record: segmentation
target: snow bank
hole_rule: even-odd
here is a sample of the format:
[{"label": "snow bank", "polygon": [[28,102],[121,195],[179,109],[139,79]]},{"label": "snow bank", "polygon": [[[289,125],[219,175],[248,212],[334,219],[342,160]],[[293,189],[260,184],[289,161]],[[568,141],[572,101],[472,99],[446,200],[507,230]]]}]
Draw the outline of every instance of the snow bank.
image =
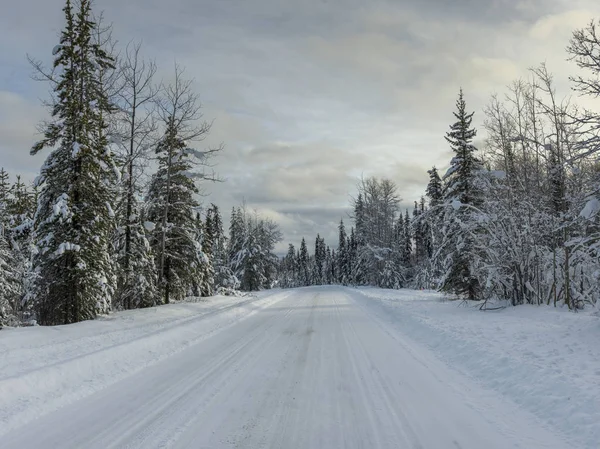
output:
[{"label": "snow bank", "polygon": [[365,288],[355,295],[358,301],[410,339],[427,347],[440,359],[459,372],[485,388],[493,390],[532,414],[577,445],[591,449],[598,449],[600,440],[600,320],[590,313],[572,313],[565,310],[546,307],[525,306],[484,313],[475,308],[462,306],[459,302],[444,301],[442,296],[433,292],[406,290],[396,291]]},{"label": "snow bank", "polygon": [[235,324],[262,309],[288,296],[288,292],[271,291],[252,297],[220,297],[208,298],[205,302],[172,304],[153,308],[120,312],[97,320],[63,326],[4,329],[0,332],[0,436],[62,406],[87,396],[162,360]]}]

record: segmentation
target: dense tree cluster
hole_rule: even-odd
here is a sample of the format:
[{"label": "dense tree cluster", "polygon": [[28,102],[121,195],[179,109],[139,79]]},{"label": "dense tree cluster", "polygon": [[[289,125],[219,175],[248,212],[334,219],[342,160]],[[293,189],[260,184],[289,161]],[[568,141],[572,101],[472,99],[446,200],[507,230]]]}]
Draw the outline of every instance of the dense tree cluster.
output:
[{"label": "dense tree cluster", "polygon": [[24,323],[32,319],[43,325],[66,324],[90,319],[113,310],[154,306],[189,296],[208,296],[223,288],[240,288],[254,290],[271,287],[276,279],[277,259],[272,250],[281,237],[276,223],[238,209],[240,232],[233,232],[229,241],[223,231],[223,221],[218,206],[204,208],[200,201],[200,182],[217,180],[210,163],[211,156],[222,147],[202,151],[193,147],[210,132],[210,124],[202,120],[198,98],[178,65],[171,84],[155,83],[156,64],[142,59],[140,44],[130,44],[118,59],[109,27],[93,15],[91,0],[66,1],[64,8],[65,27],[53,52],[54,62],[48,71],[41,62],[30,60],[40,78],[51,85],[50,119],[44,123],[43,138],[32,147],[32,155],[48,149],[49,154],[34,185],[26,186],[18,176],[12,185],[5,170],[0,170],[0,325]]},{"label": "dense tree cluster", "polygon": [[256,213],[249,213],[243,205],[232,210],[230,225],[229,239],[227,250],[229,257],[229,276],[231,280],[224,283],[246,291],[256,291],[273,286],[277,279],[278,259],[274,252],[275,246],[282,238],[278,225],[270,219],[262,218]]},{"label": "dense tree cluster", "polygon": [[[493,96],[484,111],[485,144],[476,149],[473,117],[461,89],[445,141],[454,154],[444,174],[432,166],[424,195],[404,210],[392,179],[363,178],[359,183],[349,220],[339,222],[337,248],[329,247],[320,235],[296,248],[290,244],[286,255],[279,260],[274,249],[282,237],[278,224],[241,206],[232,210],[228,236],[218,206],[201,204],[201,182],[217,181],[210,160],[222,147],[202,150],[195,148],[210,131],[210,124],[202,120],[198,96],[178,65],[171,84],[155,83],[156,65],[141,58],[141,45],[133,43],[118,52],[109,29],[93,14],[91,0],[65,0],[65,25],[50,69],[31,59],[40,79],[51,85],[50,117],[43,125],[43,138],[32,146],[31,153],[50,152],[32,186],[0,169],[0,326],[35,320],[41,324],[65,324],[93,318],[113,310],[154,306],[189,296],[207,296],[232,289],[252,291],[278,286],[291,287],[331,284],[377,286],[387,288],[435,288],[466,299],[502,298],[517,304],[563,304],[573,309],[596,303],[600,295],[600,167],[596,159],[600,148],[600,113],[580,108],[557,94],[552,75],[543,64],[531,70],[530,78],[512,83],[503,97]],[[571,79],[574,90],[580,95],[596,98],[600,95],[600,41],[594,21],[573,33],[567,52],[582,74]]]},{"label": "dense tree cluster", "polygon": [[[424,197],[416,202],[412,216],[399,210],[400,199],[391,180],[366,179],[361,182],[353,205],[352,226],[349,237],[344,223],[340,223],[338,249],[330,263],[335,269],[332,283],[389,287],[435,288],[467,299],[503,298],[514,304],[564,304],[570,308],[580,308],[597,302],[600,296],[599,211],[600,170],[598,164],[600,113],[578,108],[566,98],[559,98],[551,75],[544,64],[531,70],[529,81],[519,80],[510,85],[504,99],[494,95],[485,110],[485,146],[477,149],[472,142],[477,133],[472,124],[473,112],[469,112],[462,89],[459,94],[453,120],[445,138],[454,155],[445,174],[441,175],[435,167],[428,171],[429,181]],[[567,50],[572,60],[590,76],[572,77],[574,91],[597,99],[600,94],[599,64],[600,42],[594,21],[585,28],[574,32]],[[299,253],[291,246],[281,265],[282,286],[315,285],[323,281],[318,275],[321,256],[306,254],[304,241]]]}]

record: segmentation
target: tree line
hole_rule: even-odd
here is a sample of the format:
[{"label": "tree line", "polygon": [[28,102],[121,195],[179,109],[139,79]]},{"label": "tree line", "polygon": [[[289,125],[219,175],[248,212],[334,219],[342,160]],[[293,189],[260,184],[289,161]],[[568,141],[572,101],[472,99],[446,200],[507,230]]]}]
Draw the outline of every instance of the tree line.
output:
[{"label": "tree line", "polygon": [[[600,167],[597,156],[600,146],[600,113],[579,107],[570,96],[557,95],[554,78],[544,63],[531,69],[528,78],[514,81],[502,96],[493,95],[484,111],[485,144],[477,149],[473,143],[477,133],[462,90],[458,96],[454,117],[445,138],[454,155],[446,172],[441,174],[434,166],[428,171],[429,182],[423,196],[415,202],[413,212],[401,211],[396,185],[389,179],[361,179],[352,207],[350,232],[341,221],[337,251],[325,249],[318,236],[313,255],[309,256],[304,239],[299,250],[292,245],[281,263],[280,284],[287,287],[334,283],[348,285],[368,285],[390,288],[417,288],[436,289],[470,300],[507,299],[512,305],[527,304],[565,305],[573,310],[596,304],[600,295],[600,216]],[[580,70],[581,75],[570,78],[575,94],[594,99],[600,97],[600,38],[593,20],[587,26],[573,32],[567,49],[568,57]]]},{"label": "tree line", "polygon": [[[193,296],[207,296],[236,289],[251,291],[279,286],[286,287],[331,284],[437,289],[468,299],[504,298],[512,304],[563,304],[574,310],[596,302],[600,293],[600,218],[599,113],[579,107],[569,96],[558,96],[552,75],[543,64],[530,70],[529,78],[512,82],[503,96],[493,95],[484,112],[485,145],[477,149],[473,143],[477,133],[462,90],[458,96],[454,117],[445,138],[454,155],[445,174],[431,167],[427,189],[410,210],[401,210],[396,184],[390,179],[367,178],[360,180],[349,219],[339,221],[337,248],[327,246],[320,235],[309,245],[304,238],[298,250],[292,244],[281,260],[273,253],[282,236],[277,223],[241,206],[232,209],[229,231],[225,231],[219,206],[201,204],[202,182],[220,182],[211,159],[224,147],[197,149],[212,127],[203,118],[198,97],[181,67],[176,65],[172,83],[156,81],[157,64],[142,57],[141,45],[133,42],[120,50],[101,16],[94,16],[91,0],[67,0],[63,9],[65,24],[50,67],[30,57],[37,79],[50,85],[49,119],[42,124],[43,137],[31,147],[31,153],[49,152],[32,186],[0,169],[0,325],[36,322],[45,325],[73,323],[115,310],[154,306]],[[594,22],[574,32],[567,48],[568,56],[583,73],[571,79],[574,93],[592,98],[600,96],[600,40]]]},{"label": "tree line", "polygon": [[13,185],[3,168],[0,172],[0,326],[34,321],[43,325],[67,324],[89,319],[114,310],[147,307],[182,299],[187,296],[208,296],[219,290],[242,288],[250,291],[271,287],[276,277],[276,257],[272,251],[282,236],[276,224],[243,207],[233,208],[229,237],[225,235],[221,213],[217,206],[202,207],[200,183],[219,181],[210,160],[223,146],[202,150],[195,148],[210,132],[211,124],[203,120],[198,95],[194,92],[192,81],[184,79],[184,70],[176,65],[172,83],[156,82],[157,64],[142,57],[140,44],[132,43],[120,51],[113,39],[111,28],[103,24],[102,16],[94,16],[91,0],[67,0],[63,9],[65,26],[52,52],[54,59],[50,68],[31,58],[37,79],[50,84],[51,96],[47,103],[51,117],[43,123],[43,137],[32,146],[31,153],[50,152],[32,186],[24,184],[18,176]]}]

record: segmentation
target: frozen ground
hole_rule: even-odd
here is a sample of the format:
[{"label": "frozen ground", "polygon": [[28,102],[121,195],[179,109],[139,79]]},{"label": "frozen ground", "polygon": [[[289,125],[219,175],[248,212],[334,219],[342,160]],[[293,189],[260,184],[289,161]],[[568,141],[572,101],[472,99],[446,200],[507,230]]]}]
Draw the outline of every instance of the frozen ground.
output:
[{"label": "frozen ground", "polygon": [[542,309],[483,313],[441,302],[436,294],[418,292],[324,287],[270,292],[254,298],[212,298],[202,303],[173,305],[116,314],[107,319],[59,327],[0,331],[0,439],[2,448],[215,448],[295,448],[520,449],[596,448],[600,438],[600,325],[598,318]]}]

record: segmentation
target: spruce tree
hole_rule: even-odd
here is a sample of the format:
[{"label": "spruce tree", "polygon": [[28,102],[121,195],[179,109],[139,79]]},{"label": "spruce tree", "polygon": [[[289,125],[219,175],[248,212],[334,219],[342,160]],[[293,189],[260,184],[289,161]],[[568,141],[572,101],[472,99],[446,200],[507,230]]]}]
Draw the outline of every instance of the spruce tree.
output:
[{"label": "spruce tree", "polygon": [[199,240],[199,223],[195,220],[199,205],[196,198],[199,193],[198,181],[216,181],[215,174],[203,168],[209,166],[208,161],[221,147],[201,151],[191,147],[192,143],[202,141],[210,131],[211,125],[205,121],[200,122],[201,116],[199,99],[192,89],[192,81],[182,79],[184,70],[176,64],[173,82],[167,85],[163,85],[157,103],[157,109],[164,131],[155,148],[158,164],[158,170],[152,177],[148,194],[148,219],[156,225],[150,240],[156,259],[158,274],[158,286],[164,301],[168,303],[172,299],[179,300],[192,293],[193,286],[209,268]]},{"label": "spruce tree", "polygon": [[336,283],[337,275],[337,270],[336,253],[334,249],[327,247],[327,284],[332,285]]},{"label": "spruce tree", "polygon": [[366,236],[368,232],[367,225],[367,220],[365,208],[365,203],[363,199],[362,193],[359,193],[354,205],[355,234],[356,241],[359,247],[364,245],[367,240]]},{"label": "spruce tree", "polygon": [[348,282],[349,273],[348,270],[348,259],[347,236],[343,219],[341,219],[338,228],[339,233],[338,248],[336,260],[337,265],[336,269],[337,277],[336,281],[341,284],[345,286]]},{"label": "spruce tree", "polygon": [[260,290],[263,284],[262,271],[261,249],[257,233],[254,229],[249,229],[248,237],[245,243],[244,251],[243,252],[245,256],[243,262],[243,275],[241,281],[241,289],[244,291],[256,291]]},{"label": "spruce tree", "polygon": [[421,253],[420,262],[425,263],[431,258],[433,250],[433,242],[431,224],[428,218],[428,213],[429,211],[426,207],[425,198],[426,197],[422,196],[420,201],[419,224],[419,232],[421,243]]},{"label": "spruce tree", "polygon": [[467,113],[465,99],[461,88],[456,105],[457,110],[453,114],[457,121],[451,125],[445,137],[455,155],[451,161],[451,165],[444,177],[445,188],[442,196],[446,202],[458,200],[461,204],[475,206],[481,205],[482,197],[480,190],[476,184],[477,174],[482,168],[481,162],[476,156],[477,149],[472,144],[473,139],[476,135],[476,131],[472,126],[474,112]]},{"label": "spruce tree", "polygon": [[233,274],[238,281],[241,281],[243,274],[245,254],[244,249],[247,237],[246,232],[246,226],[244,214],[242,212],[241,208],[232,208],[230,224],[229,230],[228,255],[229,266]]},{"label": "spruce tree", "polygon": [[202,254],[199,256],[204,260],[199,266],[198,275],[194,281],[196,287],[193,295],[204,297],[212,296],[215,290],[213,249],[214,247],[214,229],[212,223],[212,218],[210,214],[207,215],[206,221],[203,221],[199,212],[196,214],[196,239],[200,246]]},{"label": "spruce tree", "polygon": [[439,175],[436,167],[435,166],[428,170],[429,177],[429,181],[426,190],[426,194],[429,199],[429,203],[431,207],[438,206],[441,202],[443,198],[443,186],[442,181]]},{"label": "spruce tree", "polygon": [[11,248],[8,241],[11,225],[11,198],[9,194],[11,191],[8,174],[2,167],[0,170],[0,328],[5,325],[16,324],[15,307],[20,298],[22,282],[19,276],[19,272],[15,265],[15,253]]},{"label": "spruce tree", "polygon": [[300,248],[299,259],[299,282],[301,286],[310,286],[310,279],[311,278],[309,268],[309,258],[308,251],[305,239],[303,238],[301,242]]},{"label": "spruce tree", "polygon": [[223,227],[223,223],[219,208],[214,204],[211,205],[207,212],[206,219],[206,229],[211,241],[211,253],[214,261],[215,267],[219,266],[224,263],[226,238],[225,237]]},{"label": "spruce tree", "polygon": [[7,241],[0,231],[0,328],[5,325],[17,324],[15,314],[16,310],[16,306],[20,298],[22,284],[17,271],[14,267],[13,255],[10,249]]},{"label": "spruce tree", "polygon": [[[155,227],[154,223],[145,221],[141,203],[135,195],[131,200],[130,209],[133,216],[128,225],[129,231],[129,245],[124,244],[126,232],[119,232],[117,246],[117,261],[122,270],[127,270],[127,274],[122,272],[118,275],[118,286],[116,300],[118,307],[126,309],[151,307],[159,304],[161,299],[158,294],[158,281],[154,255],[148,237]],[[127,256],[128,262],[123,261]]]},{"label": "spruce tree", "polygon": [[415,200],[414,205],[412,224],[412,228],[411,229],[414,241],[414,246],[415,264],[418,265],[421,263],[424,257],[424,244],[421,219],[421,214],[418,203]]},{"label": "spruce tree", "polygon": [[194,283],[200,276],[202,264],[206,263],[198,239],[198,228],[195,213],[199,205],[195,197],[199,192],[193,178],[188,175],[193,167],[190,157],[191,152],[179,133],[175,117],[169,117],[164,135],[156,147],[159,169],[152,179],[148,195],[148,219],[155,224],[150,241],[155,256],[158,273],[158,283],[163,303],[169,303],[171,299],[180,300],[190,293]]},{"label": "spruce tree", "polygon": [[11,190],[9,176],[4,168],[0,168],[0,229],[7,225],[8,219],[8,213],[9,195]]},{"label": "spruce tree", "polygon": [[33,146],[31,153],[36,154],[46,147],[53,149],[44,164],[37,184],[40,188],[37,211],[34,222],[34,239],[33,271],[36,275],[27,295],[34,304],[39,323],[48,325],[71,323],[93,318],[99,313],[107,313],[111,307],[115,281],[111,255],[111,239],[114,227],[114,216],[111,206],[113,187],[117,177],[111,151],[108,146],[106,118],[112,110],[99,77],[100,72],[114,66],[113,58],[92,39],[97,25],[92,19],[91,0],[80,0],[75,9],[68,0],[64,8],[66,26],[61,35],[60,45],[55,48],[54,99],[51,122],[46,127],[43,139]]},{"label": "spruce tree", "polygon": [[34,194],[28,187],[28,186],[21,181],[21,177],[17,175],[16,177],[16,181],[12,186],[10,190],[10,199],[7,203],[7,212],[10,217],[12,227],[18,226],[29,219],[32,218],[36,207]]},{"label": "spruce tree", "polygon": [[298,282],[297,275],[298,274],[297,265],[296,251],[294,245],[290,243],[288,247],[288,251],[286,255],[283,260],[281,274],[281,283],[283,288],[289,288],[296,287]]},{"label": "spruce tree", "polygon": [[235,277],[229,267],[227,253],[227,241],[223,227],[223,222],[220,211],[217,205],[212,204],[207,212],[206,223],[206,228],[210,234],[212,241],[212,260],[214,272],[214,285],[216,289],[221,287],[228,288],[235,288],[236,284]]},{"label": "spruce tree", "polygon": [[413,247],[412,242],[411,221],[408,209],[406,209],[404,219],[404,226],[402,239],[403,241],[403,260],[405,267],[410,268],[412,264],[412,251]]},{"label": "spruce tree", "polygon": [[349,285],[362,285],[364,277],[364,271],[359,259],[358,254],[359,247],[355,231],[353,226],[348,240],[348,256],[349,278]]},{"label": "spruce tree", "polygon": [[21,180],[20,176],[16,176],[16,181],[11,188],[10,195],[6,208],[6,216],[7,220],[5,230],[5,236],[11,251],[12,256],[11,267],[15,277],[18,281],[19,290],[18,299],[13,305],[15,312],[25,312],[21,299],[27,275],[31,271],[31,267],[30,263],[33,220],[36,207],[34,193]]},{"label": "spruce tree", "polygon": [[318,234],[315,241],[314,264],[313,268],[312,285],[322,285],[324,282],[325,273],[326,253],[326,249],[324,240]]},{"label": "spruce tree", "polygon": [[478,175],[482,168],[481,163],[475,154],[477,150],[472,143],[473,139],[476,135],[476,131],[472,126],[473,113],[467,113],[466,104],[461,88],[456,105],[457,110],[453,113],[456,120],[451,126],[445,137],[455,154],[450,167],[444,178],[443,202],[447,206],[446,231],[446,246],[452,249],[447,258],[448,264],[442,290],[460,295],[464,295],[469,299],[476,299],[480,293],[481,288],[473,266],[476,256],[473,238],[476,221],[474,210],[482,205],[482,193],[477,183]]},{"label": "spruce tree", "polygon": [[421,221],[425,251],[428,264],[423,270],[427,270],[423,277],[423,285],[429,286],[432,279],[438,279],[441,271],[442,259],[437,252],[440,248],[442,240],[443,220],[444,211],[442,206],[443,202],[443,183],[435,166],[426,172],[429,174],[429,181],[425,192],[429,202],[429,207],[426,211],[423,204]]}]

